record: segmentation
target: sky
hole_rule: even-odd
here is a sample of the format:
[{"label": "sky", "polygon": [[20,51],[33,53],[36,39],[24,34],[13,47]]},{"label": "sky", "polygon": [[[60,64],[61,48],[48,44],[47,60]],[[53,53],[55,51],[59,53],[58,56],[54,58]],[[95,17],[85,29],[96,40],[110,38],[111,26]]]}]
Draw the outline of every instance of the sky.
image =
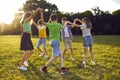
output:
[{"label": "sky", "polygon": [[59,10],[63,12],[75,12],[73,13],[78,12],[83,12],[87,10],[91,10],[91,8],[93,8],[97,6],[102,10],[105,11],[110,11],[110,12],[120,9],[120,0],[46,0],[49,2],[53,4],[56,4]]},{"label": "sky", "polygon": [[0,3],[0,23],[4,23],[3,22],[10,24],[14,18],[14,15],[17,10],[18,12],[18,8],[19,8],[23,6],[23,3],[27,0],[13,0],[15,1],[7,0],[1,0]]},{"label": "sky", "polygon": [[[120,0],[47,0],[45,1],[52,3],[50,4],[54,4],[58,7],[59,11],[66,12],[75,12],[73,13],[79,12],[83,12],[87,10],[91,10],[91,8],[93,8],[97,6],[102,10],[105,11],[110,11],[110,12],[120,9]],[[17,10],[18,12],[18,9],[22,7],[26,0],[14,0],[13,2],[10,0],[1,0],[0,3],[0,23],[4,23],[3,22],[10,24],[14,18],[14,15]]]}]

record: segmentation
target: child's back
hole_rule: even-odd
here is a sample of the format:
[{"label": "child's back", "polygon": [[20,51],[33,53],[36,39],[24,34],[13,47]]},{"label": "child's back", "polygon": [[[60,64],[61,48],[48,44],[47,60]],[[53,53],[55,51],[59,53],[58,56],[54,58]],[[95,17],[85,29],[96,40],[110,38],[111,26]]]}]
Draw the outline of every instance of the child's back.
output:
[{"label": "child's back", "polygon": [[51,22],[53,23],[46,23],[46,27],[47,26],[49,30],[50,40],[59,41],[60,41],[60,34],[61,24],[56,22]]}]

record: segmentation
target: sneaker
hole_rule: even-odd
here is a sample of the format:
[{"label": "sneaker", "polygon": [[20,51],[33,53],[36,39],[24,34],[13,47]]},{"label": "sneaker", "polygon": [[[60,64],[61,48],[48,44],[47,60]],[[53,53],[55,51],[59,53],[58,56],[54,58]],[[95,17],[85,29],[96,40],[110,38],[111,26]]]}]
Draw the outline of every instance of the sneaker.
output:
[{"label": "sneaker", "polygon": [[86,68],[86,64],[83,60],[82,65],[83,66],[81,67]]},{"label": "sneaker", "polygon": [[28,69],[26,67],[22,65],[23,66],[18,66],[18,69],[21,70],[26,71]]},{"label": "sneaker", "polygon": [[67,68],[62,68],[61,70],[61,74],[65,74],[68,70]]},{"label": "sneaker", "polygon": [[97,63],[93,62],[92,61],[92,65],[95,65]]},{"label": "sneaker", "polygon": [[45,53],[42,53],[38,56],[42,57],[44,54]]},{"label": "sneaker", "polygon": [[63,61],[67,60],[65,59],[67,58],[63,58]]},{"label": "sneaker", "polygon": [[47,66],[46,68],[45,66],[41,68],[40,71],[44,73],[47,73]]},{"label": "sneaker", "polygon": [[24,61],[24,65],[26,66],[30,66],[29,65],[28,61]]},{"label": "sneaker", "polygon": [[48,54],[47,56],[46,54],[45,58],[49,58]]},{"label": "sneaker", "polygon": [[76,58],[72,58],[72,61],[76,60],[74,59]]}]

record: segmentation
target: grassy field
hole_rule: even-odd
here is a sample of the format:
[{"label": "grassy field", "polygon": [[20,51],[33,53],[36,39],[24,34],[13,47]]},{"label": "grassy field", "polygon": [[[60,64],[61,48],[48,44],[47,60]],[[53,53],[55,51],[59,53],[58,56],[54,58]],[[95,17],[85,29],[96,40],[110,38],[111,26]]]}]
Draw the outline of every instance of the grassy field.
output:
[{"label": "grassy field", "polygon": [[[48,74],[41,73],[39,70],[48,60],[43,57],[38,57],[39,53],[37,49],[35,47],[34,52],[34,53],[31,57],[29,63],[30,61],[30,66],[28,67],[28,71],[22,71],[18,70],[18,64],[21,59],[23,52],[19,50],[20,36],[16,35],[18,36],[12,35],[14,36],[9,35],[7,36],[0,36],[0,80],[120,80],[120,38],[119,34],[118,36],[108,35],[110,36],[104,35],[94,36],[94,44],[93,49],[94,53],[94,57],[97,64],[96,65],[92,65],[90,61],[90,54],[87,55],[87,66],[84,70],[83,68],[82,70],[81,63],[83,59],[83,51],[82,40],[82,36],[74,36],[73,44],[75,56],[76,60],[74,61],[71,60],[70,56],[70,52],[68,51],[65,56],[66,57],[65,64],[66,67],[70,68],[68,73],[64,75],[61,75],[59,71],[58,71],[60,67],[59,64],[59,60],[58,60],[51,65],[48,69]],[[33,36],[32,39],[34,46],[35,46],[38,39],[38,37],[37,36]],[[51,47],[49,46],[49,42],[47,38],[47,47],[50,57],[51,55]],[[61,41],[61,49],[63,49],[63,44]]]}]

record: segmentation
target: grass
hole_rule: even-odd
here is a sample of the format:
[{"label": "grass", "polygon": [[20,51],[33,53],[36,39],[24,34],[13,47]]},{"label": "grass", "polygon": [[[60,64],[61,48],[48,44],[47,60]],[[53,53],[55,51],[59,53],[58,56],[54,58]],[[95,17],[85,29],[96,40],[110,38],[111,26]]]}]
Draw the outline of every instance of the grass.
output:
[{"label": "grass", "polygon": [[[16,35],[10,35],[4,36],[0,36],[0,80],[119,80],[120,78],[120,36],[106,35],[102,35],[94,36],[94,45],[93,49],[94,53],[94,57],[97,64],[93,66],[90,61],[90,54],[87,55],[87,66],[84,70],[83,68],[82,70],[81,63],[83,59],[82,55],[83,55],[82,37],[80,36],[74,36],[73,45],[75,55],[76,59],[75,61],[72,61],[70,57],[70,52],[68,51],[65,56],[66,57],[65,66],[71,69],[69,71],[67,74],[63,75],[61,75],[59,71],[58,71],[60,67],[59,64],[59,60],[57,60],[49,67],[48,72],[50,73],[46,74],[42,73],[38,70],[49,60],[42,57],[38,57],[39,53],[37,49],[35,47],[34,52],[34,53],[31,57],[29,63],[30,61],[30,66],[28,67],[28,71],[22,71],[18,70],[18,64],[21,59],[23,52],[19,50],[20,36]],[[37,36],[33,36],[32,39],[34,46],[35,46],[38,39],[38,37]],[[47,47],[50,57],[51,55],[51,47],[49,46],[49,42],[47,38]],[[61,41],[61,49],[63,49],[63,44]]]}]

